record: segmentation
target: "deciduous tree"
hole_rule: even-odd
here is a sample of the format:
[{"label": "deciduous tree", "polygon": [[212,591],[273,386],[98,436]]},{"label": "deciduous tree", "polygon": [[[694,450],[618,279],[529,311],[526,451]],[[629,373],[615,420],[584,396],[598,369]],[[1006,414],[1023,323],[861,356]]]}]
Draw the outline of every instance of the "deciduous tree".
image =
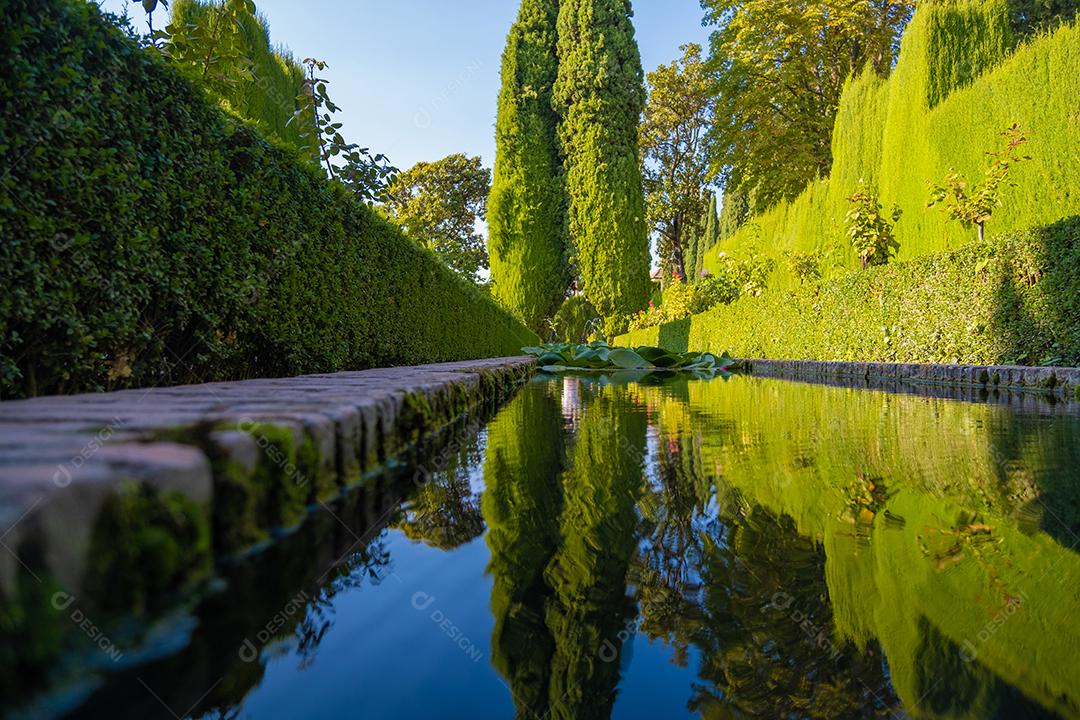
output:
[{"label": "deciduous tree", "polygon": [[481,158],[455,154],[434,162],[421,162],[399,175],[388,190],[388,198],[382,209],[409,237],[430,249],[462,277],[475,282],[480,269],[489,267],[483,235],[477,232],[477,221],[485,219],[485,202],[491,188],[491,171],[481,166]]},{"label": "deciduous tree", "polygon": [[870,63],[881,75],[890,72],[900,36],[912,13],[912,0],[702,0],[707,22],[717,26],[711,37],[711,58],[717,78],[717,121],[714,127],[714,165],[727,178],[726,188],[752,192],[752,209],[755,214],[781,200],[796,197],[814,177],[829,173],[832,161],[832,131],[843,86],[848,77]]},{"label": "deciduous tree", "polygon": [[703,197],[714,176],[711,172],[706,142],[714,103],[711,80],[698,44],[683,46],[683,58],[647,74],[648,98],[640,133],[647,224],[658,236],[662,263],[684,280],[695,271],[699,247],[696,242],[703,232],[708,207]]}]

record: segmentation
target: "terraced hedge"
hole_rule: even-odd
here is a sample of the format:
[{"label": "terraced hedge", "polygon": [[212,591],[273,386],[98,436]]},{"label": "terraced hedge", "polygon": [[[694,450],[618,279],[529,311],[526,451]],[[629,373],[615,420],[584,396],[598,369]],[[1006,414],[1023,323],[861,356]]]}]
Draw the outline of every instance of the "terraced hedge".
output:
[{"label": "terraced hedge", "polygon": [[92,3],[76,0],[0,0],[0,353],[0,397],[314,372],[506,355],[536,341],[533,334],[366,207],[326,180],[289,150],[268,142],[256,129],[224,113],[161,60],[143,51]]},{"label": "terraced hedge", "polygon": [[742,258],[754,250],[778,260],[771,284],[788,290],[799,284],[784,260],[789,251],[820,253],[823,275],[833,278],[860,266],[846,238],[843,218],[850,206],[847,200],[863,178],[879,188],[883,205],[899,204],[905,213],[896,227],[902,260],[958,248],[975,237],[975,233],[950,220],[938,209],[927,209],[928,181],[941,181],[952,167],[972,181],[980,180],[987,164],[986,151],[1002,146],[1001,132],[1016,121],[1030,137],[1024,152],[1033,159],[1017,166],[1011,179],[1017,186],[1004,189],[1003,204],[986,226],[990,234],[1005,234],[1052,223],[1080,213],[1080,104],[1080,23],[1065,24],[1055,31],[1016,43],[1007,0],[952,0],[921,4],[904,35],[898,63],[887,81],[869,72],[852,79],[843,93],[833,136],[834,163],[830,177],[811,183],[801,197],[778,205],[750,221],[730,239],[720,243],[705,257],[704,268],[716,270],[719,251]]},{"label": "terraced hedge", "polygon": [[616,341],[621,345],[658,345],[674,351],[728,351],[737,357],[839,361],[1080,365],[1080,216],[1041,230],[1023,232],[968,245],[958,250],[885,266],[790,290],[776,290],[670,324],[625,335]]}]

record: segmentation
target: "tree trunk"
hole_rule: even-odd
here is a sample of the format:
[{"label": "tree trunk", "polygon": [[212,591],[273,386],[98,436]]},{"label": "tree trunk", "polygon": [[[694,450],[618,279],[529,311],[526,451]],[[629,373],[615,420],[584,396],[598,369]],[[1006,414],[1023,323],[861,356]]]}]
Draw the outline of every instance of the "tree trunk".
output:
[{"label": "tree trunk", "polygon": [[978,223],[978,238],[981,243],[985,240],[985,223]]}]

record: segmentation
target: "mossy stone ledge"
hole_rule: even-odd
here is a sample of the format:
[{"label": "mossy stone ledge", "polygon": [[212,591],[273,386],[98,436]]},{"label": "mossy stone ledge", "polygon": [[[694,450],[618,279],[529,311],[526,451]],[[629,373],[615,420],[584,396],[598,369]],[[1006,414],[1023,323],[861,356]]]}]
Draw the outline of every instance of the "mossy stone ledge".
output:
[{"label": "mossy stone ledge", "polygon": [[301,523],[309,511],[357,485],[391,459],[402,456],[446,426],[487,405],[499,403],[533,372],[533,359],[523,357],[347,372],[282,379],[265,379],[27,400],[0,403],[0,520],[10,552],[0,553],[0,608],[16,602],[45,578],[86,606],[115,612],[137,612],[210,576],[213,559],[241,552]]}]

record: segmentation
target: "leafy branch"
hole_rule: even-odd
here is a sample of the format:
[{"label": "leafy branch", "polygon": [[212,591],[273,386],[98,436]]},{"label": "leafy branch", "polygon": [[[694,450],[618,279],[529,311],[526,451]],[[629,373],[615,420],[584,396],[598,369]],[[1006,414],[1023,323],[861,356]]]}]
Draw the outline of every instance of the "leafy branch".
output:
[{"label": "leafy branch", "polygon": [[1028,155],[1020,156],[1019,149],[1029,141],[1019,125],[1015,123],[1000,134],[1006,141],[1005,148],[985,153],[992,160],[985,172],[983,182],[968,191],[968,184],[955,170],[951,170],[942,185],[931,183],[929,207],[944,203],[943,211],[952,219],[960,221],[965,228],[977,226],[979,241],[985,240],[985,224],[992,216],[996,208],[1002,206],[1001,193],[1003,188],[1016,184],[1006,182],[1014,164],[1031,159]]},{"label": "leafy branch", "polygon": [[900,247],[899,243],[895,236],[893,225],[902,217],[902,210],[894,205],[890,215],[886,216],[876,193],[864,185],[847,200],[854,205],[844,218],[848,229],[848,235],[854,250],[861,261],[864,270],[873,265],[885,265]]},{"label": "leafy branch", "polygon": [[327,62],[307,57],[303,62],[307,75],[302,91],[298,98],[298,109],[288,123],[300,122],[308,148],[325,168],[329,177],[341,183],[364,202],[372,203],[386,199],[388,189],[400,171],[381,154],[371,155],[369,149],[346,141],[341,133],[343,123],[335,121],[334,115],[341,109],[331,99],[328,92],[329,80],[319,75],[328,68]]}]

